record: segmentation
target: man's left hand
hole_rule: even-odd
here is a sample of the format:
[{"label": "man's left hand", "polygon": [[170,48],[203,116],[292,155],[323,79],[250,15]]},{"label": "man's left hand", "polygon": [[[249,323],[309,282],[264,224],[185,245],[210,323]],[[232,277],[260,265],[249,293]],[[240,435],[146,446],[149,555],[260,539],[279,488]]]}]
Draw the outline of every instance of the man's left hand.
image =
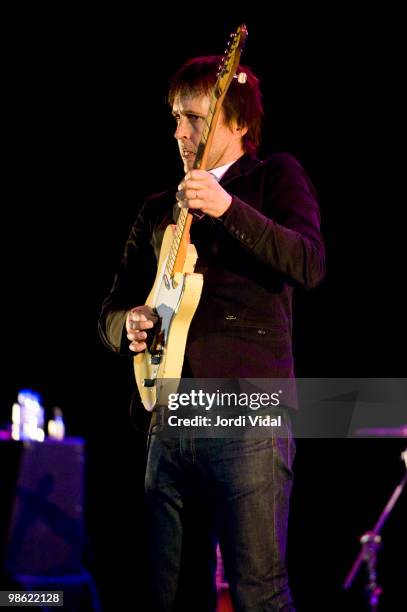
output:
[{"label": "man's left hand", "polygon": [[227,192],[223,188],[218,182],[215,176],[206,171],[195,169],[188,172],[185,176],[183,180],[178,186],[178,190],[176,197],[180,208],[186,207],[193,209],[197,209],[210,216],[217,218],[224,214],[231,204],[232,200],[232,196]]}]

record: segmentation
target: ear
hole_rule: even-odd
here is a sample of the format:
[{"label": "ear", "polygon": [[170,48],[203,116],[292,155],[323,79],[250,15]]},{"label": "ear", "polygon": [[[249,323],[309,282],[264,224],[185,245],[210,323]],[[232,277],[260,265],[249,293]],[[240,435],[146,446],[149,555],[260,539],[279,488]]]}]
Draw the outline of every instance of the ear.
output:
[{"label": "ear", "polygon": [[236,130],[238,133],[239,131],[242,138],[248,131],[248,127],[246,126],[239,126],[241,127],[236,127]]},{"label": "ear", "polygon": [[229,128],[232,132],[235,135],[239,138],[243,138],[243,137],[247,132],[249,127],[245,126],[238,126],[236,120],[233,120],[229,126]]}]

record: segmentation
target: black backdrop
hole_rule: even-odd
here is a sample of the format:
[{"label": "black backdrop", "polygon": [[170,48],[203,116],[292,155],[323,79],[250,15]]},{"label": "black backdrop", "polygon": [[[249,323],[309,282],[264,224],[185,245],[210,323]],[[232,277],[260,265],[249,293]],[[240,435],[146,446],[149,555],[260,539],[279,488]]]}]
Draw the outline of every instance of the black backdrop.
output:
[{"label": "black backdrop", "polygon": [[[28,386],[40,392],[49,415],[56,404],[64,410],[68,433],[85,437],[87,445],[87,508],[90,560],[106,608],[141,597],[145,548],[141,513],[145,442],[128,420],[128,405],[134,386],[130,363],[106,352],[97,338],[96,322],[101,300],[107,291],[136,211],[146,195],[167,187],[182,176],[165,97],[169,75],[189,56],[222,52],[229,33],[244,20],[250,33],[243,59],[261,78],[267,115],[261,154],[265,156],[276,150],[287,150],[301,160],[319,193],[328,258],[328,277],[316,291],[297,294],[295,344],[299,377],[400,377],[404,375],[404,228],[400,217],[405,204],[405,95],[403,91],[403,11],[397,2],[380,9],[351,2],[323,9],[314,4],[272,3],[267,7],[243,11],[236,9],[174,6],[166,12],[156,7],[141,16],[113,7],[86,11],[16,12],[5,20],[8,32],[4,78],[5,178],[2,251],[3,361],[0,414],[4,426],[19,388]],[[288,557],[299,609],[340,609],[352,603],[361,610],[361,581],[345,596],[339,586],[358,548],[357,537],[372,525],[403,473],[398,454],[407,444],[399,440],[299,440]],[[387,525],[381,573],[387,610],[404,595],[406,534],[404,494]]]}]

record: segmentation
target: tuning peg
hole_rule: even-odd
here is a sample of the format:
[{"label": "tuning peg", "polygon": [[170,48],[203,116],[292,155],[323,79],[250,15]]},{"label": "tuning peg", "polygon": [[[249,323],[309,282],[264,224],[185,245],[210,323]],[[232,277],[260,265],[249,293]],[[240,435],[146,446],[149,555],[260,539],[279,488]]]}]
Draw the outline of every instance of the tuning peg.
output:
[{"label": "tuning peg", "polygon": [[247,81],[247,74],[243,72],[241,72],[237,75],[233,75],[235,76],[233,78],[237,79],[239,84],[245,84]]}]

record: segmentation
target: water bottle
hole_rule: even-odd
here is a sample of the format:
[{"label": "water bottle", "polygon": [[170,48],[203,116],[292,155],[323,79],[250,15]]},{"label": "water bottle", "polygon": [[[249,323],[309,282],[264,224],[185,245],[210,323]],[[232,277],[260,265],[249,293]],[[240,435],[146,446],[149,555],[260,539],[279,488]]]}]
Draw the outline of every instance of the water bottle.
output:
[{"label": "water bottle", "polygon": [[48,422],[48,434],[49,438],[56,440],[63,440],[65,436],[65,428],[62,410],[58,407],[53,408],[54,418]]}]

